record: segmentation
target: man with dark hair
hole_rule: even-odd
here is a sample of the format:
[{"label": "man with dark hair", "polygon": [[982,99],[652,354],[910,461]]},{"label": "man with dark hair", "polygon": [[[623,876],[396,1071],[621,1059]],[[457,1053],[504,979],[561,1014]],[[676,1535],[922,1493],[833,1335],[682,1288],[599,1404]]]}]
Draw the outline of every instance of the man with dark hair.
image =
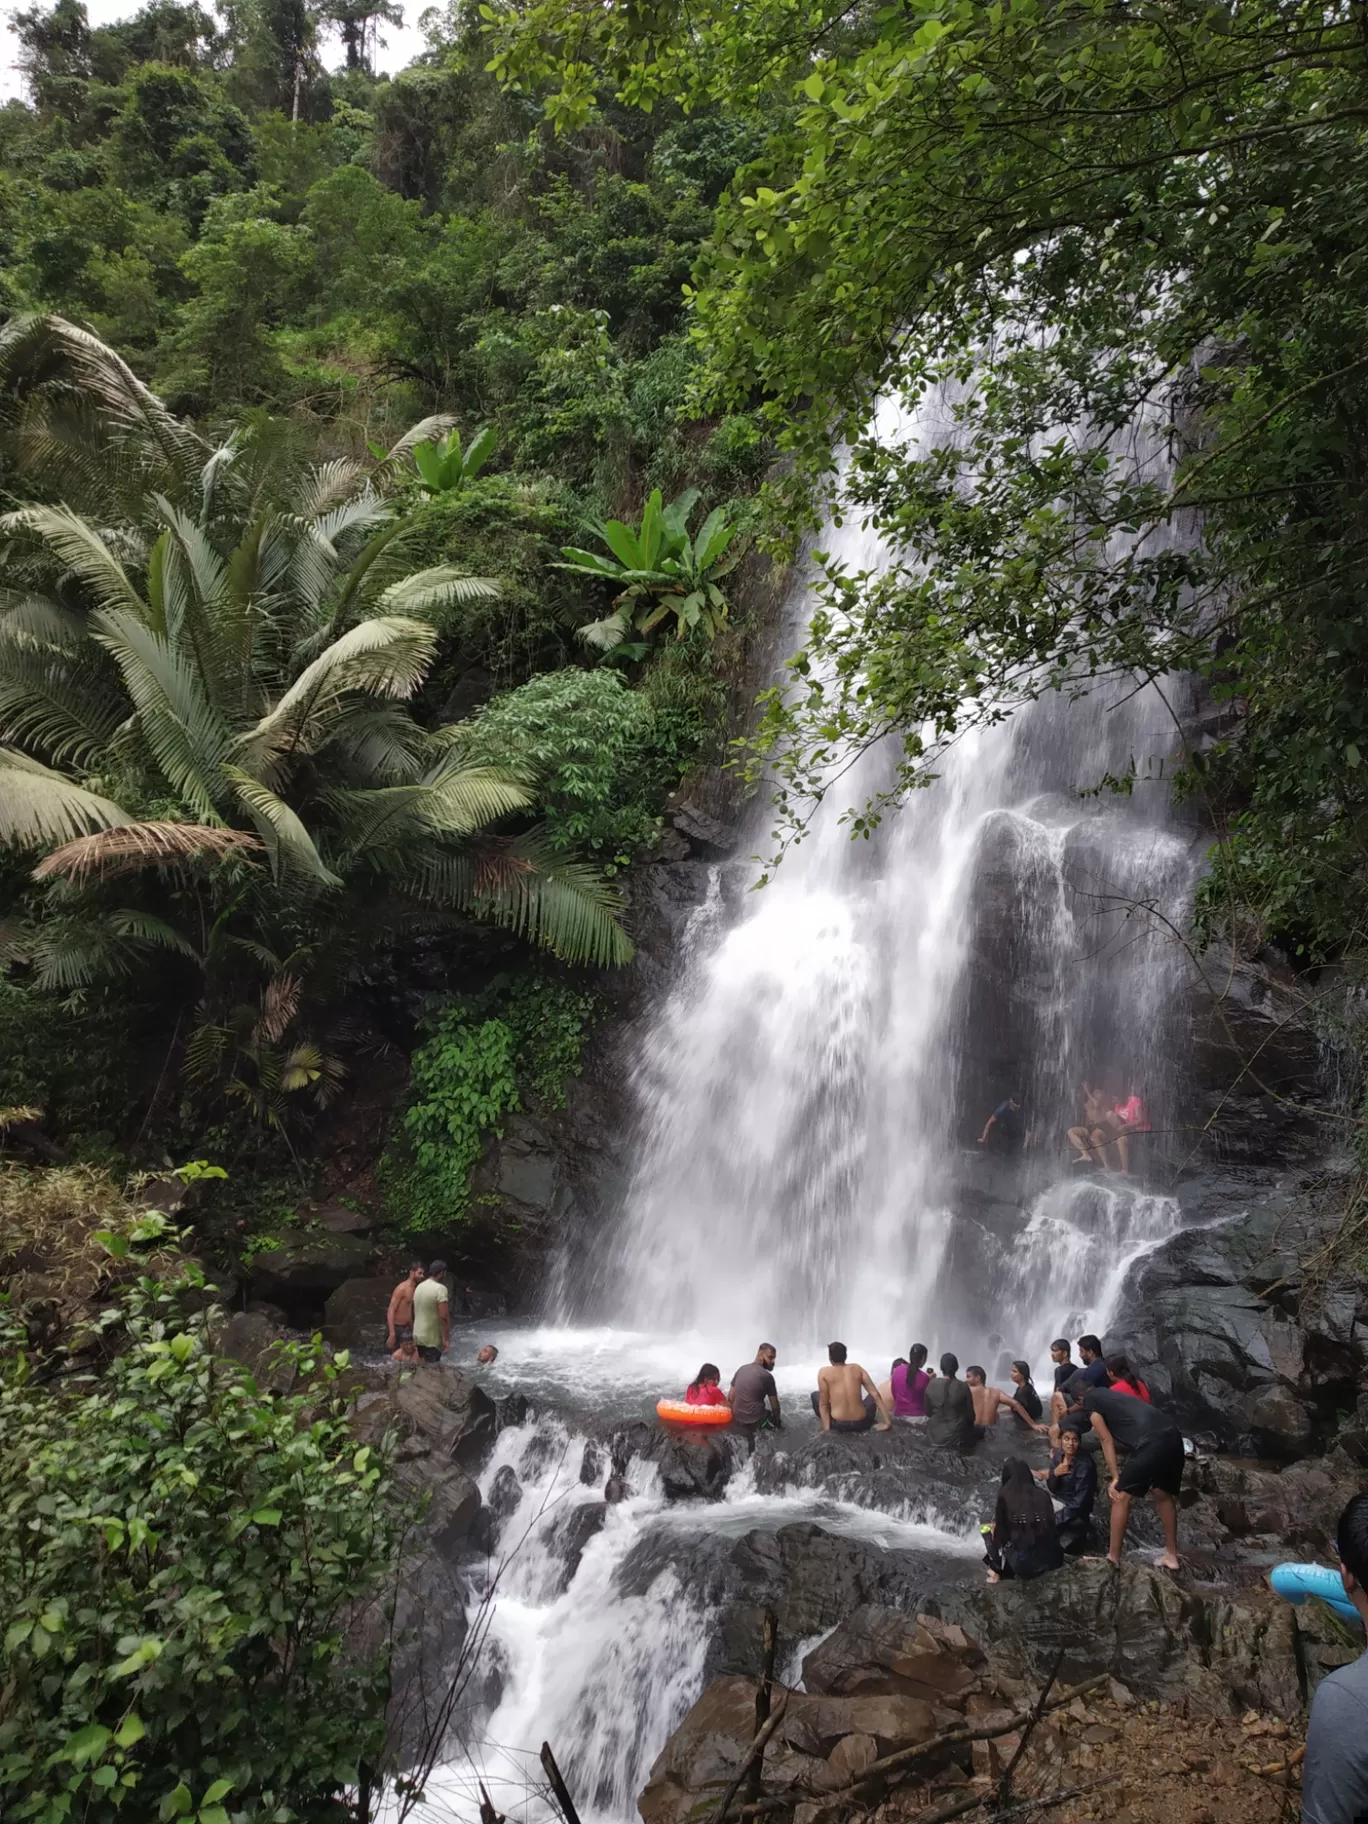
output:
[{"label": "man with dark hair", "polygon": [[1067,1339],[1061,1338],[1054,1341],[1050,1346],[1050,1352],[1054,1368],[1054,1385],[1057,1390],[1072,1376],[1076,1369],[1071,1357],[1071,1342]]},{"label": "man with dark hair", "polygon": [[415,1290],[424,1276],[424,1268],[421,1262],[410,1262],[406,1276],[394,1289],[390,1298],[386,1316],[387,1348],[392,1352],[411,1342],[413,1337],[413,1310]]},{"label": "man with dark hair", "polygon": [[[1321,1679],[1312,1702],[1303,1767],[1302,1794],[1302,1824],[1363,1824],[1368,1818],[1368,1653]],[[1344,1590],[1368,1629],[1368,1491],[1352,1497],[1339,1519],[1336,1541]]]},{"label": "man with dark hair", "polygon": [[1083,1367],[1080,1371],[1088,1385],[1096,1387],[1107,1387],[1109,1379],[1100,1339],[1092,1334],[1079,1337],[1078,1345]]},{"label": "man with dark hair", "polygon": [[[1133,1498],[1151,1492],[1163,1526],[1166,1550],[1159,1560],[1161,1568],[1178,1570],[1176,1499],[1180,1492],[1185,1463],[1184,1441],[1177,1425],[1167,1414],[1129,1395],[1092,1387],[1076,1398],[1073,1409],[1083,1411],[1099,1441],[1110,1478],[1111,1511],[1109,1561],[1119,1566]],[[1118,1463],[1117,1444],[1127,1451],[1124,1464]]]},{"label": "man with dark hair", "polygon": [[757,1430],[763,1428],[782,1429],[782,1417],[773,1370],[777,1357],[775,1347],[767,1342],[761,1344],[753,1361],[740,1367],[734,1374],[726,1399],[733,1413],[733,1428],[752,1440]]},{"label": "man with dark hair", "polygon": [[925,1407],[928,1421],[927,1434],[931,1442],[966,1451],[973,1448],[979,1436],[975,1419],[973,1396],[968,1386],[958,1378],[959,1361],[955,1354],[946,1352],[940,1359],[940,1375],[929,1384],[925,1393]]},{"label": "man with dark hair", "polygon": [[413,1339],[423,1362],[438,1363],[450,1344],[450,1321],[447,1289],[445,1285],[446,1263],[439,1259],[433,1261],[427,1271],[427,1275],[415,1291],[413,1309]]},{"label": "man with dark hair", "polygon": [[987,1386],[985,1369],[977,1365],[971,1365],[965,1369],[966,1381],[970,1390],[974,1408],[976,1424],[983,1436],[996,1424],[1001,1410],[1005,1407],[1013,1411],[1024,1424],[1034,1431],[1044,1431],[1048,1428],[1037,1423],[1019,1402],[1000,1388]]},{"label": "man with dark hair", "polygon": [[829,1365],[819,1372],[817,1389],[811,1396],[811,1402],[824,1430],[844,1432],[864,1432],[875,1426],[876,1412],[879,1422],[876,1429],[885,1430],[891,1427],[891,1416],[883,1397],[862,1366],[848,1362],[846,1345],[834,1341],[828,1347]]},{"label": "man with dark hair", "polygon": [[1101,1340],[1092,1334],[1079,1338],[1078,1346],[1083,1365],[1061,1379],[1056,1369],[1056,1394],[1052,1398],[1052,1413],[1057,1419],[1091,1388],[1109,1386],[1109,1377],[1102,1351]]},{"label": "man with dark hair", "polygon": [[979,1145],[991,1145],[994,1150],[1010,1155],[1030,1147],[1032,1134],[1026,1127],[1020,1099],[1013,1093],[997,1106],[990,1115],[978,1140]]}]

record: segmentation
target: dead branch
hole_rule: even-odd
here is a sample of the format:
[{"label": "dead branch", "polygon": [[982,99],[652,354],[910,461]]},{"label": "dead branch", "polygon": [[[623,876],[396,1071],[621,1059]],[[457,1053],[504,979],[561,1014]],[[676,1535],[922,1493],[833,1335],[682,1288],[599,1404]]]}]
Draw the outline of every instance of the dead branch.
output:
[{"label": "dead branch", "polygon": [[[1022,1711],[994,1724],[975,1728],[961,1726],[875,1761],[845,1787],[821,1796],[823,1804],[832,1806],[859,1800],[863,1789],[908,1766],[913,1762],[943,1748],[969,1742],[991,1740],[1025,1727],[1039,1709],[1040,1716],[1051,1713],[1096,1690],[1106,1682],[1106,1675],[1099,1676],[1067,1689],[1048,1702]],[[773,1795],[742,1806],[727,1814],[720,1805],[708,1824],[724,1824],[724,1819],[748,1819],[790,1808],[795,1802],[794,1797]]]},{"label": "dead branch", "polygon": [[1006,1812],[1011,1796],[1011,1783],[1016,1768],[1026,1749],[1033,1731],[1043,1716],[1049,1696],[1063,1662],[1065,1649],[1061,1646],[1057,1652],[1049,1674],[1009,1763],[1001,1776],[998,1791],[999,1814]]},{"label": "dead branch", "polygon": [[[708,1824],[724,1824],[728,1811],[751,1767],[762,1757],[767,1743],[785,1714],[789,1694],[786,1689],[780,1696],[777,1704],[756,1735],[740,1766],[722,1795]],[[766,1802],[760,1800],[756,1805],[746,1806],[743,1811],[753,1811]]]}]

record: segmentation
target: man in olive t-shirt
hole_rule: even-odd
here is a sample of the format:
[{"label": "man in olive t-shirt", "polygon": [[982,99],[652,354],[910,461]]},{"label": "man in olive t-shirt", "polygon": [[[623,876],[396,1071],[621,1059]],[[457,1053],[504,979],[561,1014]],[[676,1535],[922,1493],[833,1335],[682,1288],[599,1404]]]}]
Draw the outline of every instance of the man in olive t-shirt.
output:
[{"label": "man in olive t-shirt", "polygon": [[446,1264],[439,1259],[431,1263],[426,1277],[415,1289],[413,1301],[413,1339],[421,1358],[426,1362],[437,1363],[449,1345],[450,1329],[448,1294],[445,1286]]},{"label": "man in olive t-shirt", "polygon": [[773,1345],[762,1343],[753,1362],[743,1366],[735,1372],[728,1393],[728,1403],[732,1408],[733,1425],[751,1438],[762,1425],[782,1429],[782,1419],[776,1384],[772,1372],[778,1355]]}]

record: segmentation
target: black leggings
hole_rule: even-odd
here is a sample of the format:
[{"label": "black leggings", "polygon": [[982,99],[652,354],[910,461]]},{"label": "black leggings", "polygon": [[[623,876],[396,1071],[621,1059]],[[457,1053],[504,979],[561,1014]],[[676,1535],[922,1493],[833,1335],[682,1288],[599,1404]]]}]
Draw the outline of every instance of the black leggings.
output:
[{"label": "black leggings", "polygon": [[[877,1410],[875,1402],[866,1394],[863,1398],[864,1417],[859,1420],[838,1420],[833,1418],[830,1422],[830,1430],[840,1432],[860,1433],[871,1429],[875,1421]],[[810,1396],[813,1411],[820,1417],[820,1394],[814,1390]]]}]

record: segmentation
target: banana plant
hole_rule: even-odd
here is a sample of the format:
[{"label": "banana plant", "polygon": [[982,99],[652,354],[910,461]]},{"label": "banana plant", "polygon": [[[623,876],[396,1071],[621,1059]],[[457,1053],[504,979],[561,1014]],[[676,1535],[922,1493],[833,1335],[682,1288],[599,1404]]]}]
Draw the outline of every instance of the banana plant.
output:
[{"label": "banana plant", "polygon": [[430,494],[455,493],[475,478],[494,452],[497,437],[492,427],[484,426],[475,433],[468,448],[463,450],[459,429],[452,425],[446,436],[412,443],[411,453],[422,487]]},{"label": "banana plant", "polygon": [[734,568],[738,555],[727,556],[740,528],[726,520],[720,507],[709,513],[695,536],[688,533],[688,521],[700,496],[697,489],[688,490],[667,506],[658,488],[647,500],[639,529],[620,521],[593,522],[591,529],[609,550],[609,557],[580,547],[561,547],[566,562],[556,566],[611,583],[620,588],[608,616],[579,628],[580,638],[605,653],[618,648],[632,631],[647,637],[673,614],[677,638],[682,638],[700,626],[712,640],[727,618],[728,604],[719,582]]}]

